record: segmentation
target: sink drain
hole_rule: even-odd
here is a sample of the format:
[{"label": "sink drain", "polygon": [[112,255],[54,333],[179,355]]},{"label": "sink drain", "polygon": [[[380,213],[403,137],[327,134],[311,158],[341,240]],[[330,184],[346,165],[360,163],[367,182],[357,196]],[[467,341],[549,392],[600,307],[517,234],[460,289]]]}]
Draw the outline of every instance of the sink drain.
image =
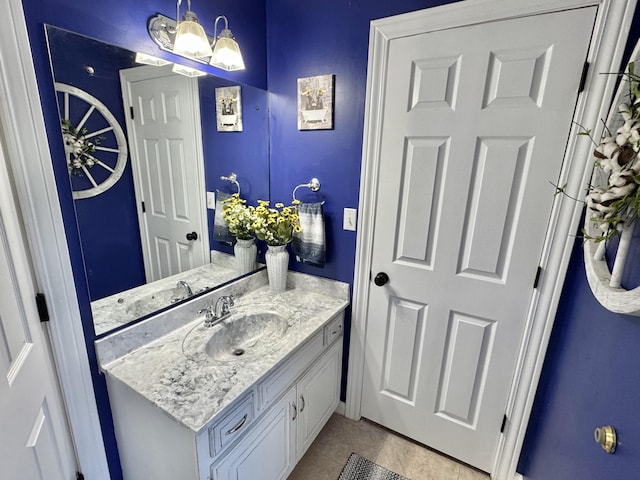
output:
[{"label": "sink drain", "polygon": [[240,356],[244,354],[245,352],[245,350],[241,348],[237,348],[239,349],[235,349],[232,353],[236,356]]}]

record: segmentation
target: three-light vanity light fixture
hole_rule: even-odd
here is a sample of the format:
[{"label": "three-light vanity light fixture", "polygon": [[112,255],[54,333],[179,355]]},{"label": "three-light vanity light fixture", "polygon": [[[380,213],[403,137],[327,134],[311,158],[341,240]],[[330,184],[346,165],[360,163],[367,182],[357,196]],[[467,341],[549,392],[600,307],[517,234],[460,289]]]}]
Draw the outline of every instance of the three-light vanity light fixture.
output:
[{"label": "three-light vanity light fixture", "polygon": [[[228,27],[228,20],[222,14],[215,19],[213,37],[207,35],[197,16],[191,9],[191,0],[187,0],[187,10],[180,20],[180,7],[183,0],[177,0],[176,9],[176,21],[159,13],[149,19],[148,26],[148,32],[153,41],[163,50],[206,64],[229,71],[244,70],[245,66],[240,48]],[[169,62],[144,54],[137,54],[136,62],[158,65]],[[182,69],[178,73],[194,77],[203,72],[174,64],[174,72],[176,68]],[[218,35],[218,29],[220,22],[224,22],[223,27]]]}]

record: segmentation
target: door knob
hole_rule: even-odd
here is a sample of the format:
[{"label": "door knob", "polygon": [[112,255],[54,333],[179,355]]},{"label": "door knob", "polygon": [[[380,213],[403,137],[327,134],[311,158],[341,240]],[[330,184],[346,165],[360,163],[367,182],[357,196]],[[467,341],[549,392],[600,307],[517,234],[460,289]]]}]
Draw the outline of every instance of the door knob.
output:
[{"label": "door knob", "polygon": [[198,235],[196,232],[186,233],[186,238],[188,241],[192,241],[197,240],[198,236]]},{"label": "door knob", "polygon": [[378,286],[382,286],[389,282],[389,276],[384,272],[380,272],[375,276],[374,281],[374,283]]}]

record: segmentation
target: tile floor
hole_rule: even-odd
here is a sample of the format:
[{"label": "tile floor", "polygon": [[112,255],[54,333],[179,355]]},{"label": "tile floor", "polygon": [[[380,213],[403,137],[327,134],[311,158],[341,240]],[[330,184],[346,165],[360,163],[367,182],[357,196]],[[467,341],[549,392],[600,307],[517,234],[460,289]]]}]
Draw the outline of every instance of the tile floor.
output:
[{"label": "tile floor", "polygon": [[379,426],[365,420],[355,422],[340,415],[334,414],[287,480],[336,480],[351,453],[355,452],[386,468],[413,480],[489,480],[488,476],[484,474],[398,436]]}]

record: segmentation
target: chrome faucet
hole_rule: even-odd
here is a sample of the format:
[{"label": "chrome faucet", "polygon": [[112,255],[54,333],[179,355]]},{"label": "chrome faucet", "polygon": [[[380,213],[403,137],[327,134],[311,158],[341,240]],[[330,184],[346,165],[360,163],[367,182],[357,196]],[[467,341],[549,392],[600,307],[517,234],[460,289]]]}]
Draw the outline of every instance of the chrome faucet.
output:
[{"label": "chrome faucet", "polygon": [[199,311],[198,314],[205,313],[204,327],[212,327],[226,318],[230,315],[230,307],[234,306],[234,298],[231,294],[227,296],[222,296],[217,299],[215,303],[211,302],[207,307]]},{"label": "chrome faucet", "polygon": [[179,287],[183,287],[185,290],[188,297],[192,296],[193,294],[193,292],[190,286],[186,281],[182,280],[181,280],[179,281],[178,281],[176,286]]}]

